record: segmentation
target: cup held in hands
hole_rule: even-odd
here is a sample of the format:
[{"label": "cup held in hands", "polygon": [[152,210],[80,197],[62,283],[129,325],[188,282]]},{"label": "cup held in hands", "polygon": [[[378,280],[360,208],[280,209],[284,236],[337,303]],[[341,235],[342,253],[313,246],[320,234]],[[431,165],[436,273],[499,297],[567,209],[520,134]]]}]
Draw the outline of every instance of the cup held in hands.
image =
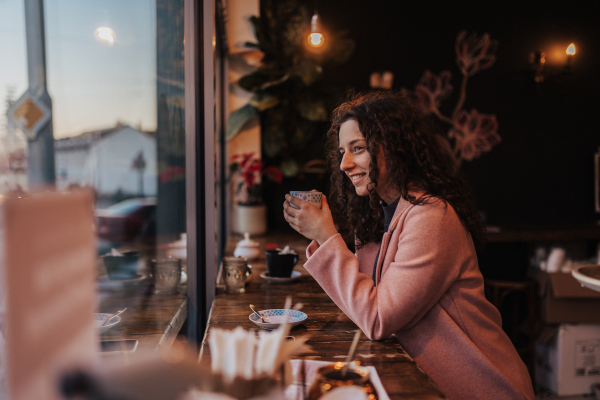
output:
[{"label": "cup held in hands", "polygon": [[137,278],[138,266],[139,268],[140,252],[128,251],[128,252],[124,252],[120,255],[111,255],[109,254],[102,256],[104,264],[106,268],[108,276],[110,280],[125,280]]},{"label": "cup held in hands", "polygon": [[266,254],[266,258],[269,275],[270,277],[274,277],[287,278],[291,277],[293,270],[298,261],[298,254],[294,253],[280,254],[279,250],[267,250]]},{"label": "cup held in hands", "polygon": [[[320,209],[322,208],[322,193],[314,191],[291,191],[290,194],[294,197],[301,199],[310,203]],[[289,204],[294,208],[299,208]]]}]

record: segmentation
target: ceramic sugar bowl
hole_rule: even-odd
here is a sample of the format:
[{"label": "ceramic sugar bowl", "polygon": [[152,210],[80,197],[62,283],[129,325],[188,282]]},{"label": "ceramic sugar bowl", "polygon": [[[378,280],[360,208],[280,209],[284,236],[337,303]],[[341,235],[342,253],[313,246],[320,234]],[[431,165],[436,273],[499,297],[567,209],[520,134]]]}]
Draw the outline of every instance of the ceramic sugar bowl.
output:
[{"label": "ceramic sugar bowl", "polygon": [[259,243],[250,239],[249,237],[249,233],[244,233],[244,239],[239,242],[238,243],[234,251],[234,256],[238,257],[242,257],[248,260],[254,260],[258,258],[261,253],[259,247]]}]

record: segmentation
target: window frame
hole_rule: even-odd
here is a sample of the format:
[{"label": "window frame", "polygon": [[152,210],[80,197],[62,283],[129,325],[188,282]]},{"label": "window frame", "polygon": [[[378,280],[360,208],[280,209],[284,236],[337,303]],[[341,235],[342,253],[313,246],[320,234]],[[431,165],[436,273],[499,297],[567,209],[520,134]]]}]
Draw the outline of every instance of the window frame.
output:
[{"label": "window frame", "polygon": [[215,217],[214,213],[215,197],[215,185],[214,168],[215,156],[214,69],[215,51],[214,47],[215,5],[213,0],[184,0],[184,25],[185,55],[184,60],[185,92],[186,187],[186,227],[188,240],[187,251],[188,275],[187,291],[189,303],[188,308],[188,340],[200,344],[202,340],[215,293]]}]

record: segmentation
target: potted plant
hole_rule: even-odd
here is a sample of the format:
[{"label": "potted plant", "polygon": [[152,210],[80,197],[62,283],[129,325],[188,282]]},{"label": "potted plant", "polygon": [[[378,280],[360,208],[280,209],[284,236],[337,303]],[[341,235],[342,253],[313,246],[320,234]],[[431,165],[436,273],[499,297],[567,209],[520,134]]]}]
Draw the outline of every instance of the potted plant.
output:
[{"label": "potted plant", "polygon": [[266,233],[267,227],[266,210],[266,206],[263,201],[262,184],[264,178],[268,178],[280,184],[282,181],[282,173],[277,167],[264,167],[260,159],[254,157],[254,153],[245,153],[233,155],[230,167],[230,180],[233,184],[234,194],[234,198],[236,206],[235,213],[236,216],[234,230],[239,233],[248,233],[256,235],[260,235]]}]

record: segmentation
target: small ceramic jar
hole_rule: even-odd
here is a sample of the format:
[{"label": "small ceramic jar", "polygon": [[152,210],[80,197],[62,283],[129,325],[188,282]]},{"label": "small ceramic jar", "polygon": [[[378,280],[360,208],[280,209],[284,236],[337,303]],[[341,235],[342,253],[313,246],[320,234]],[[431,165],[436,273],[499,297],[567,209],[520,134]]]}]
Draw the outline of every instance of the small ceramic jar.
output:
[{"label": "small ceramic jar", "polygon": [[249,237],[249,233],[244,233],[244,239],[239,242],[238,243],[234,251],[234,256],[238,257],[242,257],[248,260],[253,260],[257,259],[260,255],[259,243],[250,239]]}]

